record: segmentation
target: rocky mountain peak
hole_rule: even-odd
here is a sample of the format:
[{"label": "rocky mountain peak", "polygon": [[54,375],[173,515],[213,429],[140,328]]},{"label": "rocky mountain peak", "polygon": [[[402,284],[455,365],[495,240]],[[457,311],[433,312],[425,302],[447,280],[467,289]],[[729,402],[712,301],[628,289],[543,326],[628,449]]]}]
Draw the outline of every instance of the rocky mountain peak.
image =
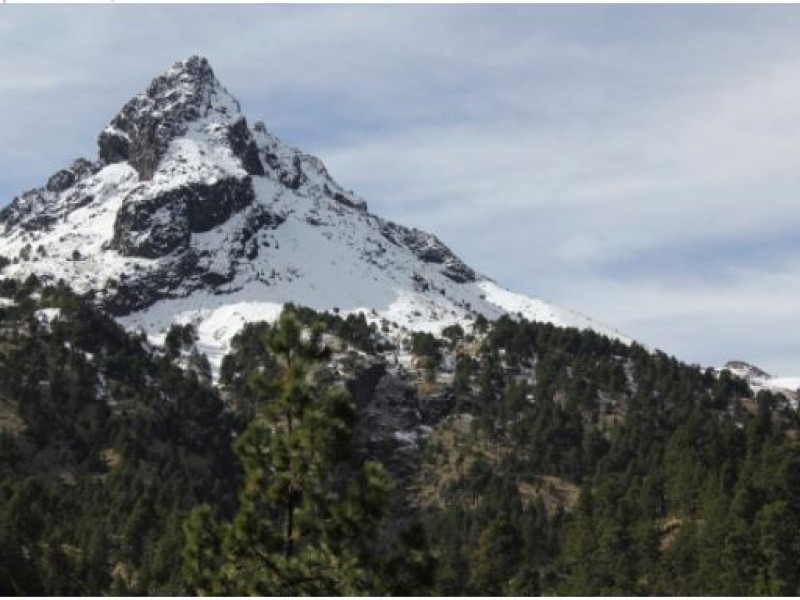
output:
[{"label": "rocky mountain peak", "polygon": [[[212,118],[218,123],[235,128],[236,124],[243,121],[238,101],[221,86],[207,60],[198,56],[193,56],[188,59],[177,63],[165,73],[155,78],[146,90],[127,102],[100,135],[98,141],[100,159],[106,164],[111,164],[126,161],[137,171],[141,179],[151,179],[171,140],[184,135],[193,123]],[[237,139],[241,137],[241,131],[231,134]]]},{"label": "rocky mountain peak", "polygon": [[47,282],[62,279],[80,293],[87,293],[130,328],[142,329],[157,342],[173,322],[194,322],[203,340],[203,346],[216,368],[235,333],[247,322],[273,318],[285,302],[346,314],[361,312],[395,330],[439,330],[455,322],[466,325],[480,314],[491,319],[505,314],[596,330],[627,341],[623,335],[574,312],[506,290],[472,269],[434,235],[388,221],[370,213],[365,200],[336,182],[320,159],[282,142],[261,121],[249,126],[237,102],[218,81],[206,58],[190,57],[155,78],[145,90],[126,103],[99,137],[99,161],[78,160],[51,176],[43,186],[20,195],[0,215],[0,275],[23,279],[32,274]]},{"label": "rocky mountain peak", "polygon": [[212,68],[206,58],[198,55],[194,55],[185,60],[177,62],[167,72],[160,76],[155,78],[148,91],[151,95],[154,89],[160,84],[165,84],[169,87],[174,87],[175,81],[194,86],[198,88],[209,85],[214,86],[217,82]]},{"label": "rocky mountain peak", "polygon": [[725,364],[723,368],[743,377],[748,378],[770,379],[772,376],[768,373],[760,368],[745,361],[741,360],[730,360]]}]

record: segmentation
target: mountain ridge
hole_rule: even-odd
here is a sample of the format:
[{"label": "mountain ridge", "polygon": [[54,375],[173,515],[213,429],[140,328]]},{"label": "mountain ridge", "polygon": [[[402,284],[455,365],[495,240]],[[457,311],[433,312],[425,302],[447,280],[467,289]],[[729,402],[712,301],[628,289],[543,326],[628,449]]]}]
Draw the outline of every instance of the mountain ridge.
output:
[{"label": "mountain ridge", "polygon": [[800,387],[800,377],[786,376],[775,376],[752,364],[743,360],[735,359],[727,362],[723,367],[716,369],[717,374],[726,370],[738,377],[748,382],[754,391],[768,390],[786,395],[793,406],[797,406],[797,392]]},{"label": "mountain ridge", "polygon": [[384,320],[412,330],[439,331],[450,324],[469,322],[479,314],[491,319],[507,313],[559,325],[591,329],[629,343],[631,339],[587,317],[543,301],[510,292],[468,266],[434,235],[371,215],[364,199],[337,184],[319,159],[282,142],[259,121],[250,128],[237,100],[219,83],[206,59],[195,56],[176,64],[125,105],[98,137],[98,160],[79,159],[48,179],[46,186],[24,193],[0,213],[0,252],[11,259],[0,274],[21,278],[34,274],[46,281],[67,280],[78,292],[93,294],[98,302],[130,328],[143,329],[154,341],[162,341],[170,323],[194,322],[216,366],[234,334],[246,322],[274,317],[286,301],[317,309],[365,313],[374,321]]}]

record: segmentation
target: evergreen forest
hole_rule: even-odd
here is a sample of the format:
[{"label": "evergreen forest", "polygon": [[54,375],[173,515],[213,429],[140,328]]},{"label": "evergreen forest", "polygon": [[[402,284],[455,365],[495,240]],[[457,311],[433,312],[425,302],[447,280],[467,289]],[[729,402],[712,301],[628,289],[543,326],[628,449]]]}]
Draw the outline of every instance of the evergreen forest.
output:
[{"label": "evergreen forest", "polygon": [[173,326],[158,349],[62,285],[44,286],[31,276],[27,281],[0,280],[0,595],[800,595],[800,423],[795,399],[763,390],[755,393],[744,380],[593,333],[505,317],[492,322],[477,316],[469,326],[450,326],[439,335],[401,331],[394,324],[287,305],[276,323],[250,323],[238,334],[216,373],[198,347],[198,336],[190,322]]}]

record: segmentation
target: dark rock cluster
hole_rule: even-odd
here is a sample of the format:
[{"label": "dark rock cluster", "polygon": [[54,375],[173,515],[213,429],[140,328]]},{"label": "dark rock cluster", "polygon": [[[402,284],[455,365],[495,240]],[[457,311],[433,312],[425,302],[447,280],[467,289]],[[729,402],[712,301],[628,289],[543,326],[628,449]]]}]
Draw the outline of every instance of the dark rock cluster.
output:
[{"label": "dark rock cluster", "polygon": [[229,127],[228,136],[228,140],[234,155],[239,158],[245,170],[251,175],[265,175],[264,168],[259,157],[259,152],[255,142],[247,125],[246,119],[242,117]]},{"label": "dark rock cluster", "polygon": [[[411,440],[416,437],[425,438],[428,431],[455,409],[455,398],[451,389],[443,389],[436,393],[422,395],[417,388],[415,377],[413,373],[388,371],[384,363],[377,363],[360,369],[354,377],[348,381],[347,386],[355,401],[363,424],[360,444],[368,451],[369,455],[378,458],[389,470],[396,480],[406,480],[414,473],[414,463],[417,447]],[[399,431],[410,437],[404,439],[396,437]]]},{"label": "dark rock cluster", "polygon": [[134,196],[122,205],[116,217],[111,247],[126,256],[135,256],[145,258],[159,258],[175,251],[188,249],[192,233],[202,233],[228,220],[231,215],[250,205],[255,198],[250,177],[242,179],[224,179],[212,184],[189,184],[146,199],[139,199]]},{"label": "dark rock cluster", "polygon": [[148,271],[143,274],[135,273],[121,281],[113,281],[109,283],[100,300],[100,305],[111,314],[115,316],[122,316],[149,306],[161,299],[172,295],[181,288],[189,291],[202,287],[202,283],[195,280],[197,273],[197,255],[189,250],[172,257],[159,268]]},{"label": "dark rock cluster", "polygon": [[392,222],[386,222],[381,230],[384,236],[392,243],[408,247],[419,259],[425,262],[442,265],[442,273],[456,283],[464,283],[476,281],[476,273],[462,261],[444,244],[434,235],[415,229],[410,229]]},{"label": "dark rock cluster", "polygon": [[279,215],[269,211],[262,207],[256,207],[256,209],[250,212],[246,218],[244,224],[238,232],[238,236],[234,245],[234,258],[239,259],[254,260],[258,256],[259,246],[257,237],[258,233],[267,230],[274,230],[285,221],[285,217]]},{"label": "dark rock cluster", "polygon": [[61,204],[57,202],[57,195],[74,187],[77,183],[99,171],[102,166],[98,163],[93,163],[83,158],[77,158],[68,168],[60,170],[50,177],[44,187],[32,189],[15,198],[9,205],[0,210],[0,222],[6,232],[17,226],[29,231],[45,229],[57,220],[58,215],[68,208],[73,209],[91,200],[91,196],[81,194],[79,199],[68,195]]}]

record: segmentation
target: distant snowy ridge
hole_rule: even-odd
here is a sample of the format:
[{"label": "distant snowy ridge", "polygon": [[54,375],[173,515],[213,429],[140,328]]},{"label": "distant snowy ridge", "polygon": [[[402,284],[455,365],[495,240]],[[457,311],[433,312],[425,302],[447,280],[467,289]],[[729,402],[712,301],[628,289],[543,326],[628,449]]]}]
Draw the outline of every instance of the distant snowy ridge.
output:
[{"label": "distant snowy ridge", "polygon": [[247,322],[274,319],[285,302],[343,313],[363,312],[372,321],[384,321],[399,329],[436,331],[455,323],[468,324],[478,313],[492,319],[504,314],[590,330],[630,343],[630,338],[585,316],[538,299],[510,292],[467,266],[435,236],[379,218],[369,212],[365,201],[333,180],[320,160],[280,141],[261,122],[249,126],[237,102],[217,80],[205,58],[190,57],[155,79],[145,91],[129,101],[98,137],[98,161],[79,160],[50,178],[45,187],[26,192],[0,213],[0,254],[11,261],[0,274],[20,278],[33,274],[48,281],[64,280],[80,293],[90,293],[129,328],[144,330],[155,342],[162,339],[171,323],[195,322],[201,337],[200,344],[217,366],[233,335]]},{"label": "distant snowy ridge", "polygon": [[726,363],[723,367],[714,370],[719,373],[726,369],[733,374],[747,381],[755,393],[761,390],[767,390],[786,394],[792,402],[794,406],[797,406],[797,392],[800,388],[800,377],[776,377],[749,363],[739,360],[734,360]]}]

